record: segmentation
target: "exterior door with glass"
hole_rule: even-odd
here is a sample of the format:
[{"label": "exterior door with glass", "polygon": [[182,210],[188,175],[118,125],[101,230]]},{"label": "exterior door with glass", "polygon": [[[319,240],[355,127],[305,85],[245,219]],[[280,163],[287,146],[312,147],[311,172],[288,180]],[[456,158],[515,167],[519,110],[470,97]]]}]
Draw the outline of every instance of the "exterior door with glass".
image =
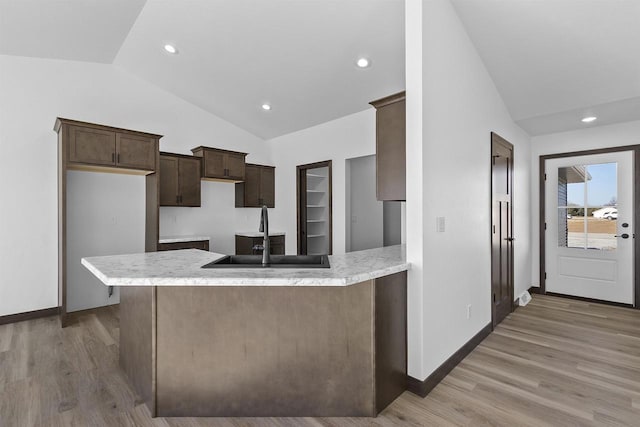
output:
[{"label": "exterior door with glass", "polygon": [[622,151],[603,154],[549,159],[545,161],[545,261],[546,291],[562,294],[628,304],[634,304],[633,242],[634,238],[633,173],[633,151]]}]

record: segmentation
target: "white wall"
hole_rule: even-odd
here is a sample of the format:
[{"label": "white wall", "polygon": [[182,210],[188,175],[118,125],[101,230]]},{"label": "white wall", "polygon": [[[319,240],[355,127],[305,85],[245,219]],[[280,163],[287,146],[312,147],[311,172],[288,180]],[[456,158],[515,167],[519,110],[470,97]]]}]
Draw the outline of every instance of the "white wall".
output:
[{"label": "white wall", "polygon": [[81,264],[81,258],[89,256],[97,256],[145,252],[145,177],[141,176],[77,171],[67,171],[67,178],[67,302],[67,312],[70,312],[119,303],[119,287],[114,287],[112,296],[108,297],[108,288]]},{"label": "white wall", "polygon": [[[530,275],[529,176],[530,162],[529,136],[513,123],[500,96],[449,0],[410,1],[406,5],[407,31],[407,161],[408,165],[407,220],[408,249],[417,267],[409,277],[409,374],[423,380],[491,320],[490,295],[490,132],[495,131],[515,145],[514,191],[515,281],[516,294],[528,287]],[[438,215],[446,218],[446,232],[437,234],[435,226]],[[467,304],[472,304],[471,319],[466,318]]]},{"label": "white wall", "polygon": [[375,154],[375,110],[370,108],[364,111],[300,131],[273,139],[267,142],[276,166],[276,182],[275,208],[270,210],[271,229],[286,231],[286,253],[295,254],[297,250],[296,189],[296,165],[332,160],[333,232],[333,254],[345,253],[346,219],[346,159]]},{"label": "white wall", "polygon": [[531,217],[532,255],[531,284],[535,286],[540,286],[539,268],[540,264],[539,251],[539,234],[540,230],[539,223],[540,218],[539,213],[539,157],[544,155],[621,146],[634,145],[640,144],[640,120],[626,123],[597,127],[592,127],[579,130],[540,136],[532,138],[531,147]]},{"label": "white wall", "polygon": [[[0,177],[3,200],[0,210],[0,278],[0,316],[57,306],[57,197],[56,134],[52,129],[57,116],[165,135],[160,144],[161,150],[190,154],[190,149],[201,144],[251,153],[247,161],[270,163],[269,151],[264,141],[112,65],[6,56],[0,55],[0,148],[3,158]],[[208,224],[205,231],[216,237],[221,229],[225,231],[222,247],[229,248],[235,230],[227,228],[230,224],[216,218],[235,217],[236,210],[229,200],[233,184],[220,187],[203,185],[205,203],[216,208],[211,220],[201,213],[201,221]],[[257,215],[248,213],[235,219],[234,226],[242,230],[255,228]],[[189,208],[176,208],[175,216],[189,215]],[[169,222],[163,209],[161,222],[164,226]],[[176,223],[182,224],[186,221],[176,219]]]},{"label": "white wall", "polygon": [[346,216],[346,223],[350,225],[348,234],[346,232],[347,244],[346,251],[355,251],[383,247],[383,230],[384,226],[383,211],[383,202],[376,200],[376,156],[372,155],[346,160],[348,173],[346,185],[349,195],[347,199],[348,206]]}]

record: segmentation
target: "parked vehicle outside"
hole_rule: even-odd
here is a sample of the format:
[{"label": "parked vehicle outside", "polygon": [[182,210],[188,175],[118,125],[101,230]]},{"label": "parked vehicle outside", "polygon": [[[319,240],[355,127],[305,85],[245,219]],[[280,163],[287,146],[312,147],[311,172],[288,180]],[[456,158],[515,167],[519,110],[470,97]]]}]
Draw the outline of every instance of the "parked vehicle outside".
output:
[{"label": "parked vehicle outside", "polygon": [[605,219],[610,220],[617,219],[618,211],[617,213],[617,208],[613,207],[605,207],[607,208],[602,208],[597,210],[592,213],[593,217],[599,219]]}]

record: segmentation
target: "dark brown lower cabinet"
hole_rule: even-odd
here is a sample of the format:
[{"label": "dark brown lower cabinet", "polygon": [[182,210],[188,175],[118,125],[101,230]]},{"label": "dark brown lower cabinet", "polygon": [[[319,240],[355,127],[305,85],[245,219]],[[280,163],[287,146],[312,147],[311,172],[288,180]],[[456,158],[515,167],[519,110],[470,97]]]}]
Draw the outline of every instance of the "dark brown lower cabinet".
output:
[{"label": "dark brown lower cabinet", "polygon": [[[251,237],[236,235],[236,255],[255,255],[262,254],[262,249],[258,249],[255,247],[263,245],[263,237]],[[285,255],[285,235],[280,235],[278,236],[270,236],[270,253],[273,255]]]},{"label": "dark brown lower cabinet", "polygon": [[346,286],[242,286],[122,286],[121,291],[120,316],[120,365],[140,398],[149,408],[152,416],[169,417],[298,417],[307,416],[330,417],[374,417],[406,389],[406,271]]},{"label": "dark brown lower cabinet", "polygon": [[196,241],[179,242],[163,243],[158,243],[158,251],[163,251],[185,249],[199,249],[209,251],[209,240],[200,240]]}]

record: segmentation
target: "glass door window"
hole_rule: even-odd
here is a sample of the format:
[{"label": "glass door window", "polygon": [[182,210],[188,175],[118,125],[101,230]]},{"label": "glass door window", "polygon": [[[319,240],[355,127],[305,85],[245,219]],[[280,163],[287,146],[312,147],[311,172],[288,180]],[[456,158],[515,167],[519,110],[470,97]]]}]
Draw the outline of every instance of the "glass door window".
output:
[{"label": "glass door window", "polygon": [[590,250],[615,251],[617,247],[616,235],[618,210],[617,163],[600,163],[587,165],[581,164],[558,168],[558,247],[563,247]]}]

